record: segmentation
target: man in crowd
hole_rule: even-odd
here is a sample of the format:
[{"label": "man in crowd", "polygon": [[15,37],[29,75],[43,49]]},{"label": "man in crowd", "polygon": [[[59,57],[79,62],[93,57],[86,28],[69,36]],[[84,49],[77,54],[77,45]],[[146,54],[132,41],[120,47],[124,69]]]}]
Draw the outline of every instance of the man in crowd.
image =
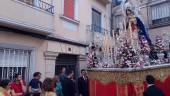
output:
[{"label": "man in crowd", "polygon": [[39,72],[35,72],[33,75],[33,79],[31,81],[29,85],[29,93],[33,94],[30,96],[40,96],[42,92],[42,82],[40,81],[41,75],[41,73]]},{"label": "man in crowd", "polygon": [[82,69],[81,72],[81,77],[78,78],[78,85],[79,95],[82,96],[89,96],[89,83],[86,70],[84,69]]},{"label": "man in crowd", "polygon": [[15,76],[15,80],[13,81],[11,85],[11,89],[14,91],[15,95],[16,96],[24,96],[24,94],[26,91],[26,84],[24,80],[22,79],[22,75],[20,74],[16,74]]},{"label": "man in crowd", "polygon": [[62,67],[61,72],[59,78],[60,82],[62,83],[65,78],[67,77],[66,74],[66,68],[64,67]]},{"label": "man in crowd", "polygon": [[73,81],[72,78],[74,74],[75,73],[71,70],[67,70],[66,73],[67,77],[63,80],[62,86],[63,90],[62,89],[63,93],[63,96],[75,96],[75,86]]},{"label": "man in crowd", "polygon": [[155,81],[155,78],[151,75],[147,75],[146,77],[146,81],[148,84],[146,91],[144,92],[144,96],[165,96],[163,92],[157,87],[154,85]]}]

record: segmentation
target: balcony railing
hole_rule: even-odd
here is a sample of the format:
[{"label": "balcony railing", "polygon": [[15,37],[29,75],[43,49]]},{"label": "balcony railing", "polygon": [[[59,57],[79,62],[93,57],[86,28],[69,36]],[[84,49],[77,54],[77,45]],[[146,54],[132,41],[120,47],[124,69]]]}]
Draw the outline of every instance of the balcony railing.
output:
[{"label": "balcony railing", "polygon": [[103,39],[105,35],[110,33],[110,31],[105,29],[105,28],[100,27],[95,25],[87,25],[86,27],[87,37],[87,41],[86,41],[88,45],[90,42],[94,42],[100,38],[101,39],[102,37]]},{"label": "balcony railing", "polygon": [[159,27],[163,26],[170,25],[170,15],[169,17],[161,18],[160,19],[152,20],[151,28],[155,27]]},{"label": "balcony railing", "polygon": [[106,32],[110,32],[109,31],[99,26],[93,25],[87,25],[87,31],[93,32],[97,32],[105,34]]},{"label": "balcony railing", "polygon": [[27,4],[32,6],[43,10],[52,14],[54,14],[54,6],[45,2],[41,0],[17,0]]}]

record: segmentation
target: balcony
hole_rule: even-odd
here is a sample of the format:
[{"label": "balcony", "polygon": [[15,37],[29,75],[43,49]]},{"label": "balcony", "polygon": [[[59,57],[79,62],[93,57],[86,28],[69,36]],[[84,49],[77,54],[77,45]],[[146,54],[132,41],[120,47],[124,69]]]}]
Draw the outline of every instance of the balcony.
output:
[{"label": "balcony", "polygon": [[53,16],[54,10],[54,6],[51,5],[41,0],[34,0],[34,3],[33,0],[3,0],[1,1],[0,2],[0,10],[1,8],[0,15],[0,26],[1,26],[18,29],[21,30],[29,32],[34,33],[45,35],[52,34],[50,33],[54,32],[54,26],[53,24],[54,20]]},{"label": "balcony", "polygon": [[150,28],[154,28],[159,27],[166,26],[170,25],[170,16],[168,17],[162,18],[154,20],[153,19],[151,25],[150,23]]},{"label": "balcony", "polygon": [[24,3],[25,3],[34,7],[36,7],[43,10],[52,14],[54,14],[54,6],[47,3],[41,0],[17,0]]},{"label": "balcony", "polygon": [[157,0],[160,2],[154,3],[151,5],[149,5],[149,9],[148,10],[150,18],[150,23],[149,21],[150,25],[150,28],[154,28],[159,27],[166,26],[170,25],[170,16],[169,12],[170,14],[169,8],[170,10],[170,6],[168,5],[170,5],[170,1],[168,0]]}]

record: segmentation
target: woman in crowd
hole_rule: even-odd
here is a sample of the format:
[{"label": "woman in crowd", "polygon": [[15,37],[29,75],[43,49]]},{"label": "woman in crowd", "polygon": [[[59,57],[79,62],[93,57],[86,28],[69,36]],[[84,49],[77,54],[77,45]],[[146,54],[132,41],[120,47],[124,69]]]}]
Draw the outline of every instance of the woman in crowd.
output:
[{"label": "woman in crowd", "polygon": [[55,85],[55,91],[57,95],[58,96],[62,96],[62,86],[58,76],[56,76],[58,75],[54,76],[53,81]]},{"label": "woman in crowd", "polygon": [[55,90],[54,85],[55,85],[53,81],[54,80],[50,78],[46,78],[43,83],[43,94],[41,95],[46,96],[57,96],[55,92]]},{"label": "woman in crowd", "polygon": [[10,89],[10,80],[6,79],[5,79],[1,81],[0,84],[0,96],[15,96],[13,95],[12,94],[12,93]]}]

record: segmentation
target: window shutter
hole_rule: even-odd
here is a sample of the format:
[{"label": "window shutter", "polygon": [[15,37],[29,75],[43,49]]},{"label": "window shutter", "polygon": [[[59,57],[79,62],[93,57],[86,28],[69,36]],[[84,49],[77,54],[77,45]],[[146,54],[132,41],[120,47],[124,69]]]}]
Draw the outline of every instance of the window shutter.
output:
[{"label": "window shutter", "polygon": [[165,2],[167,3],[163,3],[156,5],[152,6],[151,8],[152,14],[151,12],[152,16],[152,20],[155,20],[165,18],[170,16],[170,5],[169,7],[170,2]]},{"label": "window shutter", "polygon": [[74,6],[75,8],[74,0],[64,0],[64,16],[68,17],[69,18],[74,19],[74,8],[75,10]]}]

